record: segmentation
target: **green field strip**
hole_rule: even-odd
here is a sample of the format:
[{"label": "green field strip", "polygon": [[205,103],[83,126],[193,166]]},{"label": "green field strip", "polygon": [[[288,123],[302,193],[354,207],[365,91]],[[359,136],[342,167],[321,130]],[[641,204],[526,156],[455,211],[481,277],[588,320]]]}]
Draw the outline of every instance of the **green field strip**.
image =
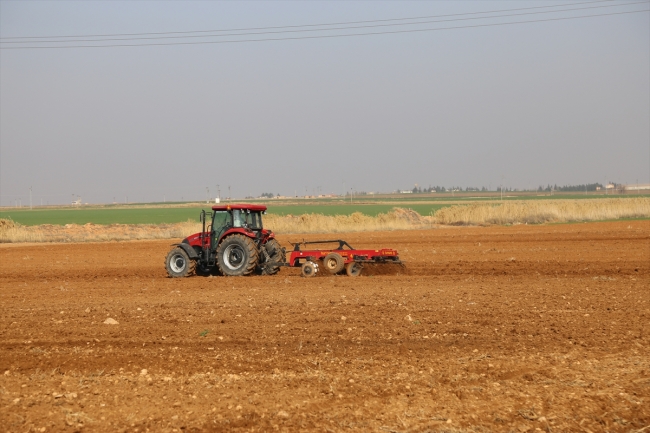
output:
[{"label": "green field strip", "polygon": [[438,204],[414,204],[394,203],[392,204],[341,204],[319,205],[296,205],[274,206],[269,206],[269,213],[281,215],[296,215],[316,213],[330,216],[333,215],[349,215],[355,212],[359,212],[369,216],[376,216],[381,213],[386,213],[397,207],[412,209],[421,215],[425,216],[436,210],[450,205]]},{"label": "green field strip", "polygon": [[[45,209],[12,209],[0,211],[0,218],[8,218],[18,223],[29,226],[33,225],[50,224],[56,225],[75,224],[82,225],[88,223],[105,225],[110,224],[167,224],[190,221],[198,221],[201,207],[147,207],[145,208],[109,208]],[[387,204],[383,205],[367,204],[339,204],[327,205],[320,204],[316,205],[285,205],[277,206],[269,205],[269,213],[280,215],[297,215],[314,213],[328,215],[349,215],[355,212],[360,212],[366,215],[375,216],[380,213],[387,213],[399,204]],[[422,215],[428,215],[432,212],[447,205],[425,204],[415,204],[403,207],[411,208]],[[209,210],[209,206],[204,209]]]},{"label": "green field strip", "polygon": [[18,223],[26,225],[52,224],[56,225],[93,223],[94,224],[159,224],[184,222],[189,220],[198,221],[200,208],[176,208],[170,207],[160,208],[152,207],[150,208],[136,208],[132,209],[126,208],[54,209],[14,210],[5,210],[0,213],[0,218],[9,218]]}]

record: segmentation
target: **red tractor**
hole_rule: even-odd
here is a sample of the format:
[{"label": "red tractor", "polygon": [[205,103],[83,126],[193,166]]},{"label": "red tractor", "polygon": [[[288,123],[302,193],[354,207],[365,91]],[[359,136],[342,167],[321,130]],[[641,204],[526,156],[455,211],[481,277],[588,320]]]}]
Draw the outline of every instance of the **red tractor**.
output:
[{"label": "red tractor", "polygon": [[[367,250],[356,250],[343,240],[329,240],[292,243],[294,247],[288,262],[286,260],[286,251],[275,238],[274,233],[262,227],[262,216],[268,208],[264,205],[244,204],[214,205],[211,213],[201,212],[200,219],[203,224],[202,231],[189,236],[171,250],[164,261],[169,277],[185,277],[193,274],[204,275],[217,274],[229,276],[243,276],[252,274],[265,275],[275,275],[282,266],[300,267],[302,277],[313,277],[319,272],[319,262],[328,273],[333,275],[345,272],[349,276],[360,276],[364,264],[396,264],[403,265],[396,250],[386,248]],[[306,246],[315,244],[337,244],[327,249],[301,249],[301,245]]]},{"label": "red tractor", "polygon": [[[244,204],[231,204],[212,206],[212,213],[201,212],[200,220],[203,224],[202,232],[188,236],[179,244],[174,244],[174,248],[166,255],[165,266],[170,277],[185,277],[193,274],[206,275],[213,273],[229,276],[241,276],[253,274],[270,275],[277,273],[285,263],[285,250],[279,244],[271,230],[264,229],[262,225],[262,216],[268,208],[264,205]],[[206,230],[206,215],[211,219]]]}]

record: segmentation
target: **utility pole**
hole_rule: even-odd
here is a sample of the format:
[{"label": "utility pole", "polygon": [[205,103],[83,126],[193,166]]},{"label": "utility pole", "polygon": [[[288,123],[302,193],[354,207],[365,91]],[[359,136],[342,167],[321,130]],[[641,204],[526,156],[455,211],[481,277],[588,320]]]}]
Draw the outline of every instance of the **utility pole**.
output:
[{"label": "utility pole", "polygon": [[32,207],[32,188],[31,184],[29,189],[30,193],[30,210],[34,209]]},{"label": "utility pole", "polygon": [[217,196],[219,199],[220,202],[220,188],[218,184],[216,185],[217,189],[217,194],[218,192]]},{"label": "utility pole", "polygon": [[503,199],[503,174],[501,177],[501,178],[500,195],[501,193],[501,202]]},{"label": "utility pole", "polygon": [[228,189],[228,200],[231,200],[231,187],[229,184]]},{"label": "utility pole", "polygon": [[210,188],[206,187],[206,203],[209,203],[209,189]]}]

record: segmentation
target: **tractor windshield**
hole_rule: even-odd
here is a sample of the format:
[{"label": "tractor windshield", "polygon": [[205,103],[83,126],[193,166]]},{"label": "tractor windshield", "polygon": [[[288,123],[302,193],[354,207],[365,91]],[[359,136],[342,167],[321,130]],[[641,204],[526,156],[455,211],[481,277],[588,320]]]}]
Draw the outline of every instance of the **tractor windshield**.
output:
[{"label": "tractor windshield", "polygon": [[262,229],[261,212],[253,212],[236,209],[232,211],[233,227],[245,227],[254,230],[258,230]]}]

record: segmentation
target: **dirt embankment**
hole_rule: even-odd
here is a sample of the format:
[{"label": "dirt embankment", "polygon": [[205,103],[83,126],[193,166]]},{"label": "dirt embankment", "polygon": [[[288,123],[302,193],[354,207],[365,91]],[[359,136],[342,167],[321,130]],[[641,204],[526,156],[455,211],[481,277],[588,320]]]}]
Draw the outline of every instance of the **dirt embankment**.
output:
[{"label": "dirt embankment", "polygon": [[[44,431],[360,431],[434,432],[541,431],[643,431],[650,423],[650,226],[647,221],[358,233],[344,236],[355,248],[394,247],[407,263],[407,272],[369,271],[357,279],[344,276],[302,279],[296,269],[285,269],[273,277],[167,279],[162,262],[171,241],[143,241],[112,243],[0,245],[0,425],[9,432]],[[103,324],[110,317],[119,324]]]}]

